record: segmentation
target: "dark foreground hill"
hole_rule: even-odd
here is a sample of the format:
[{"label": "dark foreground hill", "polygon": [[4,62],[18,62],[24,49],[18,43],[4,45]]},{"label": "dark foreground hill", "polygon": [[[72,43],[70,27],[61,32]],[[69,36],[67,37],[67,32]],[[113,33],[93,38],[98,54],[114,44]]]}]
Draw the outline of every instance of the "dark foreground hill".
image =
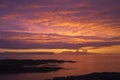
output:
[{"label": "dark foreground hill", "polygon": [[47,79],[50,80],[120,80],[120,72],[103,72],[99,73],[93,73],[85,75],[79,76],[74,76],[62,77],[58,77],[51,79]]}]

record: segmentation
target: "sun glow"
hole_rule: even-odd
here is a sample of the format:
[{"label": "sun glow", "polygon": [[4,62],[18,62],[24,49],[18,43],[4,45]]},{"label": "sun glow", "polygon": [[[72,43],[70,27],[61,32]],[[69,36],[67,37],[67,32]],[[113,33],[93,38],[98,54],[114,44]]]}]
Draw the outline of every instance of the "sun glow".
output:
[{"label": "sun glow", "polygon": [[107,54],[119,54],[120,52],[120,46],[111,46],[107,47],[103,47],[94,49],[93,47],[93,49],[89,49],[88,51],[94,53]]}]

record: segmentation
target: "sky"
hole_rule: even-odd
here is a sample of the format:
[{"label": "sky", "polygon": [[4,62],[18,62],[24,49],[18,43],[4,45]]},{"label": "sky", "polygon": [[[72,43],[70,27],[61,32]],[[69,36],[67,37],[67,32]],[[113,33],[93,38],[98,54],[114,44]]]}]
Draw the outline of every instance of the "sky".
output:
[{"label": "sky", "polygon": [[0,52],[7,52],[5,51],[12,52],[28,52],[51,51],[55,52],[68,51],[72,51],[78,49],[83,50],[81,49],[85,49],[89,52],[96,53],[119,53],[120,55],[120,0],[0,0]]}]

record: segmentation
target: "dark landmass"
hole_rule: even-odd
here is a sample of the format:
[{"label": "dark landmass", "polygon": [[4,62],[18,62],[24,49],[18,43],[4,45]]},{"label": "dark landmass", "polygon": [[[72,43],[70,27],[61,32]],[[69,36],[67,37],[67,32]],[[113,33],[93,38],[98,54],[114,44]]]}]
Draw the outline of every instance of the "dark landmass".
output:
[{"label": "dark landmass", "polygon": [[64,68],[58,67],[12,67],[10,68],[6,67],[8,68],[4,67],[6,68],[1,68],[0,70],[0,74],[10,74],[23,73],[43,73],[56,71]]},{"label": "dark landmass", "polygon": [[85,75],[79,76],[74,76],[62,77],[58,77],[51,79],[47,79],[50,80],[120,80],[120,72],[103,72],[99,73],[93,73]]},{"label": "dark landmass", "polygon": [[[56,71],[62,69],[63,69],[63,68],[56,66],[55,65],[61,64],[66,62],[73,63],[74,63],[74,61],[70,61],[58,60],[51,59],[47,60],[13,60],[9,59],[11,60],[7,59],[9,60],[0,60],[0,74],[5,74],[20,73],[26,73],[41,72],[41,73],[48,72]],[[52,65],[53,65],[54,64],[54,66],[49,66]],[[41,66],[42,65],[44,66]]]}]

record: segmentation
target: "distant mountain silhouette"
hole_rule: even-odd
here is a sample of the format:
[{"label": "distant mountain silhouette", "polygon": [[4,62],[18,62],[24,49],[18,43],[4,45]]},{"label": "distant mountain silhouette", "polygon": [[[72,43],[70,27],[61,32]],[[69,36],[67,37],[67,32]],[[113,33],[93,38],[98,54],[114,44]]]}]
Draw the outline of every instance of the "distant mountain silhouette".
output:
[{"label": "distant mountain silhouette", "polygon": [[81,52],[77,50],[75,52],[69,51],[64,51],[58,54],[63,55],[95,55],[97,53],[92,53],[86,52],[82,51],[84,52]]},{"label": "distant mountain silhouette", "polygon": [[52,52],[23,52],[25,53],[21,52],[4,52],[4,54],[25,54],[34,55],[32,54],[41,55],[54,55],[56,53]]}]

